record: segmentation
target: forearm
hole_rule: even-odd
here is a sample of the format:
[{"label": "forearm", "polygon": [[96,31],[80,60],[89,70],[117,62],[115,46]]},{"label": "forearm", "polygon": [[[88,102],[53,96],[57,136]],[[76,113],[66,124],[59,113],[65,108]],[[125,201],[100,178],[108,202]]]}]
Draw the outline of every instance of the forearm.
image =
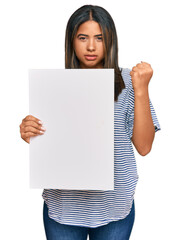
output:
[{"label": "forearm", "polygon": [[149,102],[149,97],[148,88],[146,88],[142,91],[134,91],[134,98],[135,96],[134,103],[134,123],[132,141],[138,152],[143,156],[150,152],[152,145],[154,139],[155,131],[152,119],[150,107]]}]

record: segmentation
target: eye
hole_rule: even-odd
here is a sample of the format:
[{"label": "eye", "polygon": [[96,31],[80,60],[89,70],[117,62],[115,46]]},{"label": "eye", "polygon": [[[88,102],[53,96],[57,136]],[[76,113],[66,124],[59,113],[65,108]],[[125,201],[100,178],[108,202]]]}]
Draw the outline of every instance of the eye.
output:
[{"label": "eye", "polygon": [[98,40],[96,41],[102,41],[103,40],[102,36],[98,36],[96,39]]},{"label": "eye", "polygon": [[87,38],[83,36],[82,36],[78,38],[80,39],[78,40],[85,41],[86,41]]}]

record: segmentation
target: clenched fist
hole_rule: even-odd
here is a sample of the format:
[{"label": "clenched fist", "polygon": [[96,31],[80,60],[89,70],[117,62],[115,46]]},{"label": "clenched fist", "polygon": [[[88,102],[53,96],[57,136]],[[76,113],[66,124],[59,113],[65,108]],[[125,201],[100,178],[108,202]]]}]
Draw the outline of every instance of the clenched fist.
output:
[{"label": "clenched fist", "polygon": [[138,63],[135,67],[133,67],[131,72],[130,73],[132,81],[132,86],[133,84],[134,91],[138,91],[141,92],[147,89],[148,87],[148,85],[153,74],[153,68],[152,70],[151,65],[145,62],[140,62],[142,63]]},{"label": "clenched fist", "polygon": [[19,127],[20,127],[20,130],[21,138],[28,143],[30,143],[30,137],[44,134],[44,133],[46,129],[42,126],[42,122],[38,119],[35,117],[31,115],[29,115],[25,117],[22,121],[22,122]]}]

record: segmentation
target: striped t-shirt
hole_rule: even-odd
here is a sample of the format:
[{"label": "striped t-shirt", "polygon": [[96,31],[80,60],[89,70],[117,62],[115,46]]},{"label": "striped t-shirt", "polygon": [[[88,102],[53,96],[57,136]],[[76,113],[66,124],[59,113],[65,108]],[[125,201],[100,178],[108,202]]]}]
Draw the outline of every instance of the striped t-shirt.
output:
[{"label": "striped t-shirt", "polygon": [[[125,88],[118,97],[118,101],[114,103],[114,190],[105,191],[93,190],[72,190],[50,189],[44,189],[42,195],[42,196],[48,207],[48,213],[49,217],[62,224],[89,227],[97,227],[105,225],[111,222],[125,218],[130,212],[134,198],[135,190],[138,179],[135,156],[134,155],[131,139],[133,131],[134,115],[134,93],[130,73],[131,69],[123,68],[122,71],[122,76],[125,84]],[[151,113],[156,132],[161,129],[153,107],[151,101],[150,102]]]}]

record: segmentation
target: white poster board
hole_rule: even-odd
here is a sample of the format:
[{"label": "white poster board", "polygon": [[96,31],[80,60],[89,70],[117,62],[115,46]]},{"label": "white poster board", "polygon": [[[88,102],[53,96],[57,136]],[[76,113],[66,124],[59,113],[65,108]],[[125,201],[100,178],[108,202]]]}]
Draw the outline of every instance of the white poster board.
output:
[{"label": "white poster board", "polygon": [[46,130],[44,134],[35,137],[31,137],[29,148],[30,178],[30,188],[70,189],[79,190],[114,190],[114,69],[31,69],[29,72],[29,114],[34,116],[41,120]]}]

